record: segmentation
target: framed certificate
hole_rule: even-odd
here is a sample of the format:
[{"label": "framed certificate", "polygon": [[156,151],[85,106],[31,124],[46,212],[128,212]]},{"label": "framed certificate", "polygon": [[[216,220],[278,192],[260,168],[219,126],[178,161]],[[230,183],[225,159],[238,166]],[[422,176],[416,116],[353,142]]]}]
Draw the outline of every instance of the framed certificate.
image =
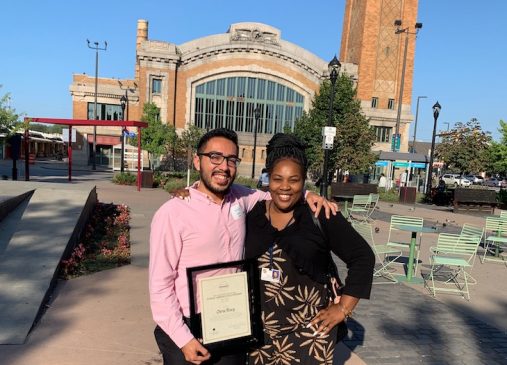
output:
[{"label": "framed certificate", "polygon": [[[187,274],[190,303],[190,330],[196,338],[200,339],[204,346],[211,350],[216,349],[233,350],[237,348],[251,347],[260,344],[263,337],[259,293],[259,280],[256,260],[242,260],[232,262],[187,268]],[[196,312],[200,309],[200,313]]]}]

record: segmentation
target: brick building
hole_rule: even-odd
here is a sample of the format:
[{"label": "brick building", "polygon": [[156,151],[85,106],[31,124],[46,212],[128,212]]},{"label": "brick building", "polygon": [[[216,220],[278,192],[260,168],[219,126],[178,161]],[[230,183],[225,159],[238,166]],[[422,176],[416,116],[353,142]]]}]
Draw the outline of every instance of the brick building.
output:
[{"label": "brick building", "polygon": [[[140,120],[144,103],[153,102],[159,107],[161,120],[176,127],[179,133],[191,124],[205,129],[223,126],[236,130],[239,134],[241,163],[239,174],[250,175],[252,169],[254,114],[255,106],[261,106],[261,116],[259,120],[255,170],[258,177],[265,161],[265,145],[274,133],[293,127],[296,119],[311,106],[311,102],[323,79],[327,78],[327,61],[298,46],[283,39],[279,29],[260,23],[233,23],[226,33],[207,36],[178,45],[169,42],[149,40],[148,20],[138,20],[137,28],[135,78],[130,80],[98,78],[98,119],[121,119],[120,98],[125,95],[129,98],[125,116],[132,120]],[[388,151],[396,121],[396,103],[403,57],[403,34],[395,35],[394,19],[401,19],[409,25],[416,20],[417,0],[347,0],[344,20],[340,59],[342,72],[350,75],[357,81],[358,95],[364,112],[376,130],[378,142],[374,149]],[[70,88],[73,102],[73,117],[77,119],[93,119],[95,90],[94,76],[75,74]],[[408,130],[412,117],[410,110],[415,38],[410,36],[400,128],[402,136],[401,151],[408,151]],[[98,127],[97,142],[99,156],[110,154],[111,146],[119,143],[119,129]],[[76,154],[77,162],[88,163],[93,136],[91,128],[80,128],[81,148]]]}]

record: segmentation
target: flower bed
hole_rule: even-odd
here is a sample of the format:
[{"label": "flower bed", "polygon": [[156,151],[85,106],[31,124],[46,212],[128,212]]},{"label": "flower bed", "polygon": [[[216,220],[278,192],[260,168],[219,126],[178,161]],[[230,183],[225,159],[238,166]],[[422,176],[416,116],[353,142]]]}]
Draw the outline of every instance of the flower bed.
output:
[{"label": "flower bed", "polygon": [[106,204],[98,202],[95,207],[90,219],[80,240],[68,258],[61,261],[60,270],[60,277],[67,279],[125,265],[130,263],[130,241],[129,234],[130,228],[129,224],[130,218],[129,208],[125,205]]}]

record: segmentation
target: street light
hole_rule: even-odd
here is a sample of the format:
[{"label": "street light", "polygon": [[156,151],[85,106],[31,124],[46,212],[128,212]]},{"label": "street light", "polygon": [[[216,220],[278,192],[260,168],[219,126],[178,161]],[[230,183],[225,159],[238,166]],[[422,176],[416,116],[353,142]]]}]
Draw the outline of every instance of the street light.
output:
[{"label": "street light", "polygon": [[329,99],[329,105],[327,127],[323,127],[323,136],[324,140],[323,142],[324,154],[323,175],[321,180],[320,195],[327,198],[328,178],[329,153],[333,146],[333,141],[336,134],[336,128],[333,128],[333,113],[334,109],[333,107],[335,96],[335,86],[341,66],[340,62],[335,55],[328,65],[329,75],[331,83],[331,91]]},{"label": "street light", "polygon": [[255,180],[255,174],[256,154],[257,135],[258,123],[259,118],[260,120],[261,112],[261,108],[258,104],[254,111],[255,120],[254,127],[254,137],[253,156],[252,169],[251,178]]},{"label": "street light", "polygon": [[[124,172],[124,164],[125,144],[125,128],[126,127],[122,126],[121,133],[121,155],[120,166],[120,170],[123,175]],[[127,90],[125,90],[125,95],[122,95],[122,96],[120,100],[122,112],[122,120],[125,121],[125,109],[128,102],[127,95]]]},{"label": "street light", "polygon": [[398,101],[398,104],[396,122],[395,133],[393,137],[396,140],[392,144],[392,148],[393,152],[396,152],[398,148],[399,142],[401,138],[400,133],[400,126],[401,112],[403,99],[404,85],[406,65],[407,60],[408,40],[410,34],[417,35],[419,30],[422,28],[422,23],[415,23],[415,32],[409,32],[409,27],[401,28],[402,20],[397,19],[394,23],[396,27],[395,34],[405,33],[406,37],[405,38],[404,52],[402,68]]},{"label": "street light", "polygon": [[435,141],[437,122],[441,108],[440,104],[437,101],[432,108],[433,108],[434,123],[432,137],[432,141],[430,153],[430,160],[428,169],[427,184],[426,194],[428,198],[429,197],[431,196],[432,180],[433,165],[434,155]]},{"label": "street light", "polygon": [[[87,38],[87,44],[89,49],[95,49],[96,53],[95,66],[95,88],[94,111],[94,120],[98,120],[97,107],[98,82],[98,51],[103,49],[103,51],[107,50],[107,41],[104,42],[104,48],[99,47],[99,42],[94,42],[92,47],[90,42]],[[93,130],[93,141],[92,162],[92,170],[96,170],[96,125],[94,125]]]},{"label": "street light", "polygon": [[427,98],[427,96],[418,96],[417,98],[416,111],[416,115],[414,125],[414,130],[412,148],[412,153],[415,153],[415,146],[416,138],[417,126],[418,116],[419,104],[419,100],[422,98]]}]

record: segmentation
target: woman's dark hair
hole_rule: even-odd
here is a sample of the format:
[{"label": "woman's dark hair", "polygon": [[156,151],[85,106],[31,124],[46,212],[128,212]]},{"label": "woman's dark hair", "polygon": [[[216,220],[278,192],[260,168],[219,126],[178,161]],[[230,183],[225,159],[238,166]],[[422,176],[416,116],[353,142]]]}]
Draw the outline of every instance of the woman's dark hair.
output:
[{"label": "woman's dark hair", "polygon": [[202,152],[205,147],[207,142],[211,139],[217,137],[222,137],[229,140],[233,142],[236,146],[237,151],[239,151],[238,141],[238,137],[236,133],[232,130],[225,128],[216,128],[218,129],[213,129],[203,135],[200,139],[197,145],[197,152]]},{"label": "woman's dark hair", "polygon": [[281,133],[276,133],[268,143],[267,148],[266,168],[270,174],[274,166],[278,161],[285,159],[290,159],[300,164],[303,170],[303,177],[306,177],[308,162],[305,152],[306,145],[293,135]]}]

